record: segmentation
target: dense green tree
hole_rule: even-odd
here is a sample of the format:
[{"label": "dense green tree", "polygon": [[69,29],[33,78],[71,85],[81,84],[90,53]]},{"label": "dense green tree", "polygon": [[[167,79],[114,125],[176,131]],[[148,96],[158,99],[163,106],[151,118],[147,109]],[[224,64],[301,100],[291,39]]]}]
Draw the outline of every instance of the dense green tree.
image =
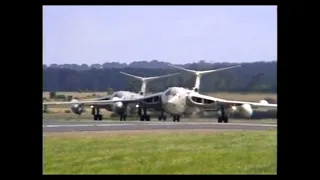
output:
[{"label": "dense green tree", "polygon": [[[90,66],[85,64],[80,65],[74,64],[69,64],[62,65],[54,64],[47,66],[43,66],[44,81],[43,88],[44,91],[82,91],[86,90],[93,91],[107,91],[110,87],[114,90],[129,90],[137,92],[140,90],[141,82],[121,74],[118,72],[122,71],[140,76],[154,76],[172,73],[180,71],[180,75],[152,82],[148,84],[148,92],[157,92],[162,91],[171,86],[176,86],[192,88],[196,78],[189,73],[168,67],[166,63],[155,60],[148,62],[134,62],[128,65],[114,62],[112,63],[104,63],[103,65],[95,64]],[[230,70],[223,71],[208,75],[202,77],[200,91],[203,92],[229,91],[234,92],[277,92],[277,61],[271,62],[241,63],[242,67]],[[236,63],[208,63],[203,60],[198,63],[186,64],[180,66],[196,70],[214,69],[234,65]]]}]

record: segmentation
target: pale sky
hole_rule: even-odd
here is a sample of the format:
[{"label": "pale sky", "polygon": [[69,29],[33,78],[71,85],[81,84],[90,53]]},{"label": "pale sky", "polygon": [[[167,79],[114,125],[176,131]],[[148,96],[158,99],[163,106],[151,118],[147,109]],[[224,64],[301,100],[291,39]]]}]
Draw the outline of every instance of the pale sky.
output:
[{"label": "pale sky", "polygon": [[208,62],[241,62],[270,61],[277,60],[277,6],[272,6],[43,6],[43,44],[44,64],[80,64],[84,63],[89,64],[111,62],[129,63],[135,61],[147,61],[156,60],[178,64],[182,64],[204,60]]}]

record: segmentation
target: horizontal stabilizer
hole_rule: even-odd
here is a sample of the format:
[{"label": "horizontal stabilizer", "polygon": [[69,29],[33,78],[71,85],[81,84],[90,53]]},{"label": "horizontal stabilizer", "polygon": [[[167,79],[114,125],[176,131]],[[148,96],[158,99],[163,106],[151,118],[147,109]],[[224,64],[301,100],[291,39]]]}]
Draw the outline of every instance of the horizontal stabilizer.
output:
[{"label": "horizontal stabilizer", "polygon": [[192,70],[177,66],[169,64],[169,66],[179,69],[183,70],[184,71],[194,73],[196,75],[203,75],[211,73],[225,70],[234,68],[239,67],[241,67],[241,65],[239,65],[228,67],[222,68],[211,70],[206,70],[200,71]]},{"label": "horizontal stabilizer", "polygon": [[212,70],[198,71],[200,75],[201,74],[203,75],[207,74],[220,71],[231,69],[239,67],[241,67],[241,65],[238,65],[234,66],[222,68],[220,68],[218,69]]},{"label": "horizontal stabilizer", "polygon": [[188,72],[193,73],[196,77],[195,85],[194,85],[193,89],[195,92],[199,92],[200,86],[200,79],[202,75],[204,75],[216,72],[225,70],[234,68],[239,67],[242,65],[238,65],[229,67],[222,68],[211,70],[206,70],[200,71],[192,70],[184,68],[170,64],[168,64],[169,66]]},{"label": "horizontal stabilizer", "polygon": [[142,80],[145,78],[141,77],[127,73],[123,72],[120,72],[120,73],[134,78],[142,81]]},{"label": "horizontal stabilizer", "polygon": [[146,87],[148,82],[155,80],[164,78],[176,75],[180,74],[179,73],[175,73],[171,74],[158,76],[150,77],[142,77],[138,76],[123,72],[119,72],[122,74],[132,77],[141,81],[142,81],[141,89],[139,93],[141,95],[145,95],[146,93]]},{"label": "horizontal stabilizer", "polygon": [[172,74],[164,75],[152,77],[146,77],[145,79],[146,81],[150,81],[158,79],[160,79],[173,76],[180,74],[181,73],[174,73]]},{"label": "horizontal stabilizer", "polygon": [[153,80],[160,79],[176,75],[180,74],[179,73],[175,73],[171,74],[158,76],[150,77],[142,77],[138,76],[123,72],[120,72],[120,73],[134,78],[142,81],[148,81],[148,82]]},{"label": "horizontal stabilizer", "polygon": [[170,64],[167,64],[170,66],[175,68],[180,69],[187,72],[195,73],[198,71],[188,69],[181,67]]}]

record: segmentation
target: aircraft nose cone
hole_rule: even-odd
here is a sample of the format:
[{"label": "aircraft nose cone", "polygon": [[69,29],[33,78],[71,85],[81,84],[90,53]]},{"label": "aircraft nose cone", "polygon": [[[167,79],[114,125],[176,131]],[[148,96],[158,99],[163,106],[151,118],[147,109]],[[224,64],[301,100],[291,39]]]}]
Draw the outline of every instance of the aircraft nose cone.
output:
[{"label": "aircraft nose cone", "polygon": [[175,101],[173,99],[169,99],[171,100],[168,100],[168,104],[173,105],[171,106],[175,106]]},{"label": "aircraft nose cone", "polygon": [[116,107],[118,108],[122,108],[123,104],[122,102],[116,102]]},{"label": "aircraft nose cone", "polygon": [[167,103],[172,104],[174,107],[177,102],[177,98],[174,96],[170,97],[169,97],[167,101]]},{"label": "aircraft nose cone", "polygon": [[163,109],[164,107],[165,111],[171,114],[178,114],[176,115],[183,113],[185,109],[184,109],[185,107],[180,101],[178,97],[176,96],[172,96],[167,99],[167,100],[164,104]]}]

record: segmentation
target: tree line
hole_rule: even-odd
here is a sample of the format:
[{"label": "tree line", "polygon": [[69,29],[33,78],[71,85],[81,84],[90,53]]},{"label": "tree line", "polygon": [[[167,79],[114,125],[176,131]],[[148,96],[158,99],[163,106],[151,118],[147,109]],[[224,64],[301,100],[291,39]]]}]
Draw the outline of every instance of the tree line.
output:
[{"label": "tree line", "polygon": [[[84,64],[80,65],[72,64],[59,65],[55,64],[47,66],[43,65],[43,91],[110,91],[111,87],[114,90],[128,90],[138,92],[142,83],[138,81],[119,73],[121,71],[144,77],[163,75],[171,73],[180,72],[179,75],[164,79],[159,80],[149,83],[147,87],[149,92],[157,92],[162,91],[171,86],[176,86],[192,88],[196,79],[192,74],[178,70],[167,65],[167,63],[154,60],[149,62],[140,61],[128,64],[112,63],[106,63],[102,65],[95,64],[90,66]],[[242,67],[206,75],[202,77],[201,81],[200,92],[206,92],[277,92],[277,61],[267,62],[241,63],[210,63],[203,61],[196,63],[180,65],[179,66],[195,70],[202,70],[215,69],[240,64]]]}]

